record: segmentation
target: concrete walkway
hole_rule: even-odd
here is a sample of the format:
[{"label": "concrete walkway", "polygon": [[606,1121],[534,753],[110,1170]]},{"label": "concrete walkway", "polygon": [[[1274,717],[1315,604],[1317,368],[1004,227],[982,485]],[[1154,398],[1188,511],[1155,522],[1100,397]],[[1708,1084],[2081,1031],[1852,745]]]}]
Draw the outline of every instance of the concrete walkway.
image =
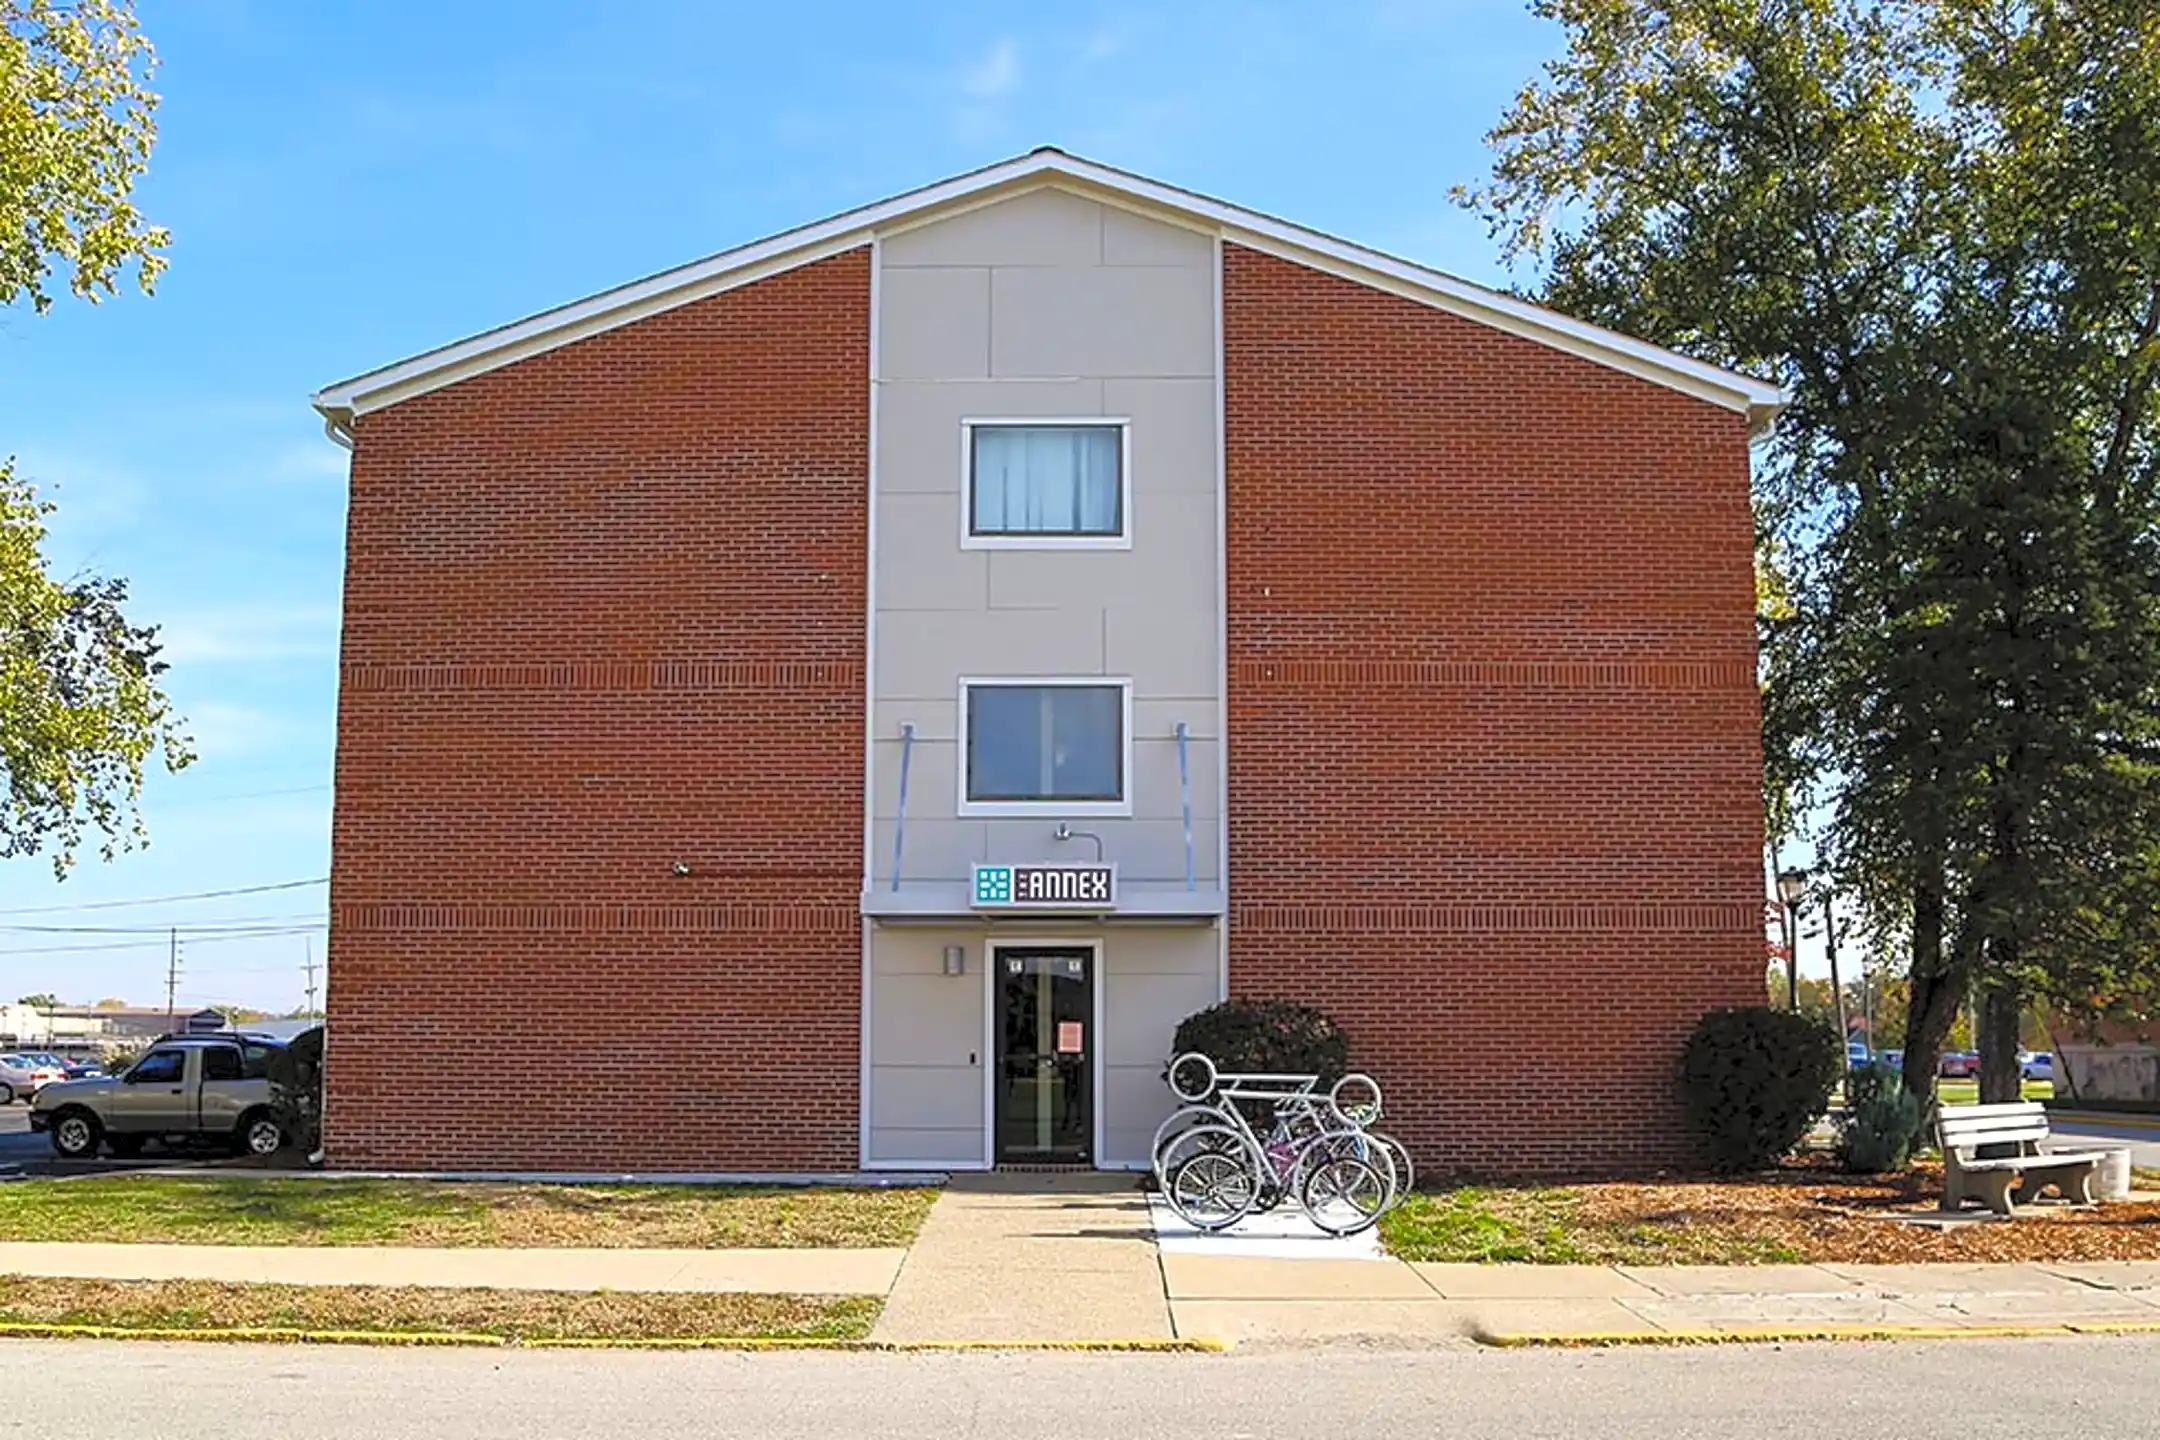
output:
[{"label": "concrete walkway", "polygon": [[889,1290],[907,1252],[901,1249],[501,1249],[389,1247],[280,1247],[155,1244],[92,1244],[0,1242],[0,1275],[118,1279],[193,1279],[251,1283],[451,1287],[529,1290],[882,1294]]},{"label": "concrete walkway", "polygon": [[1738,1334],[1792,1326],[1989,1328],[2007,1325],[2132,1325],[2160,1329],[2160,1262],[2028,1265],[1629,1267],[1433,1264],[1356,1260],[1273,1260],[1171,1253],[1162,1256],[1166,1288],[1177,1334],[1234,1341],[1304,1343],[1351,1339],[1425,1343],[1470,1337],[1486,1339],[1645,1338],[1676,1334]]},{"label": "concrete walkway", "polygon": [[1170,1313],[1145,1198],[1130,1175],[957,1175],[936,1202],[897,1277],[872,1339],[893,1342],[1171,1339]]}]

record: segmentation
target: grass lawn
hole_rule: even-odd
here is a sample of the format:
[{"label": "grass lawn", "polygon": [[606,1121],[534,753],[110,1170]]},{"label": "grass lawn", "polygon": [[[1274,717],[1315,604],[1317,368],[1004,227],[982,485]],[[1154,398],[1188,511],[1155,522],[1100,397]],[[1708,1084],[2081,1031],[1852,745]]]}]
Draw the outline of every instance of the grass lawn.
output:
[{"label": "grass lawn", "polygon": [[268,1328],[396,1334],[457,1332],[515,1339],[795,1338],[855,1339],[866,1335],[881,1306],[878,1297],[832,1297],[727,1293],[570,1292],[220,1283],[201,1281],[141,1281],[0,1277],[0,1322],[195,1330]]},{"label": "grass lawn", "polygon": [[1386,1247],[1403,1259],[1468,1263],[1521,1262],[1544,1264],[1741,1264],[1790,1262],[1801,1258],[1793,1247],[1766,1237],[1633,1218],[1586,1215],[1581,1191],[1572,1188],[1467,1188],[1413,1196],[1383,1219],[1381,1229]]},{"label": "grass lawn", "polygon": [[1768,1172],[1725,1179],[1683,1178],[1594,1182],[1562,1187],[1468,1187],[1415,1195],[1382,1220],[1381,1235],[1388,1248],[1404,1259],[1454,1262],[1613,1263],[1640,1265],[1812,1262],[1869,1263],[2160,1259],[2160,1195],[2140,1193],[2130,1200],[2083,1209],[2045,1203],[2022,1210],[2015,1223],[1967,1225],[1948,1230],[1894,1222],[1895,1214],[1932,1215],[1943,1186],[1939,1162],[1924,1160],[1902,1175],[1846,1176],[1827,1160],[1795,1160]]},{"label": "grass lawn", "polygon": [[0,1240],[230,1244],[656,1248],[809,1248],[902,1246],[911,1242],[936,1195],[930,1188],[897,1188],[568,1185],[230,1177],[115,1176],[0,1186]]},{"label": "grass lawn", "polygon": [[[1938,1080],[1937,1098],[1943,1104],[1972,1104],[1978,1102],[1979,1089],[1977,1080],[1955,1079]],[[2054,1091],[2051,1081],[2024,1081],[2022,1087],[2022,1098],[2027,1101],[2043,1101],[2053,1098]]]}]

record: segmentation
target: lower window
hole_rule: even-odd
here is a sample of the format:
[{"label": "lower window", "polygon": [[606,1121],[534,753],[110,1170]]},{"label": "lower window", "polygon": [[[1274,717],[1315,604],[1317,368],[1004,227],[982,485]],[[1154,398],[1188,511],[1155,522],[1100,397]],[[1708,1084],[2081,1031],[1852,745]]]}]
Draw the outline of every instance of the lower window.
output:
[{"label": "lower window", "polygon": [[963,800],[971,806],[1056,805],[1123,806],[1126,798],[1127,688],[1123,683],[969,682],[964,691],[965,760]]}]

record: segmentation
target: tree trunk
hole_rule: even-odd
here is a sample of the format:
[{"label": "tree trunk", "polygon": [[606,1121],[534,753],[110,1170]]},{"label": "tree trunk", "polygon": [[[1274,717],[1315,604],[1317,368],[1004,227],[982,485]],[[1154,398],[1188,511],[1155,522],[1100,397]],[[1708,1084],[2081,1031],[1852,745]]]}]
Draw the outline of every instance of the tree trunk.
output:
[{"label": "tree trunk", "polygon": [[1912,938],[1911,977],[1902,1068],[1903,1087],[1926,1107],[1931,1106],[1942,1051],[1965,994],[1967,976],[1948,961],[1944,948],[1944,902],[1940,875],[1936,873],[1915,886]]},{"label": "tree trunk", "polygon": [[[1979,1095],[1982,1104],[2014,1103],[2022,1098],[2021,1069],[2018,1061],[2020,1016],[2022,1009],[2022,993],[2014,982],[2004,978],[1989,984],[1982,994],[1977,1048],[1980,1058]],[[1992,948],[1990,969],[2000,977],[2016,962],[2009,942],[1998,941]]]}]

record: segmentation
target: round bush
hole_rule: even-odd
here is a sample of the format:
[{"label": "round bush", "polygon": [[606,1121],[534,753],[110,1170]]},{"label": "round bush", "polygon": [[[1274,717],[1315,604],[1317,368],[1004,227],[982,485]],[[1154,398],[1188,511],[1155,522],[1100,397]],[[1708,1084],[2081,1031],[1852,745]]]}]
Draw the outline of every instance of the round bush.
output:
[{"label": "round bush", "polygon": [[1350,1048],[1348,1037],[1332,1019],[1318,1009],[1284,1000],[1228,1000],[1187,1017],[1178,1027],[1173,1042],[1173,1056],[1193,1051],[1207,1055],[1221,1071],[1235,1072],[1316,1074],[1328,1085],[1349,1070]]},{"label": "round bush", "polygon": [[1712,1165],[1720,1171],[1735,1172],[1764,1168],[1791,1152],[1817,1118],[1825,1112],[1831,1090],[1845,1062],[1845,1048],[1830,1026],[1794,1013],[1765,1007],[1735,1007],[1712,1011],[1701,1018],[1686,1045],[1682,1074],[1686,1110],[1690,1124],[1704,1139]]}]

